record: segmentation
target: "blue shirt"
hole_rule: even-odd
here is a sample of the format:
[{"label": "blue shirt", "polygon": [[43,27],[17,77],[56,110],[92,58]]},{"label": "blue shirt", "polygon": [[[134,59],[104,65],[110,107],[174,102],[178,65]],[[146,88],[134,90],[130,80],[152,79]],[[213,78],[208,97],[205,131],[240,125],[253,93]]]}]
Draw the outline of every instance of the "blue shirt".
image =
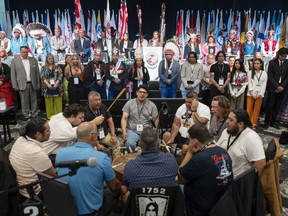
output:
[{"label": "blue shirt", "polygon": [[27,46],[27,39],[24,37],[22,37],[22,39],[14,37],[12,37],[11,40],[11,51],[13,55],[15,54],[19,54],[20,52],[20,47],[23,46]]},{"label": "blue shirt", "polygon": [[140,155],[134,160],[129,160],[124,169],[124,177],[123,175],[125,185],[131,189],[135,187],[160,186],[171,185],[175,185],[175,178],[177,174],[178,170],[178,165],[174,156],[170,153],[166,153],[158,151],[151,151],[149,152],[145,152]]},{"label": "blue shirt", "polygon": [[[78,170],[76,175],[63,177],[63,180],[69,183],[69,186],[79,215],[91,213],[99,209],[102,205],[104,195],[103,186],[103,181],[109,182],[115,178],[115,174],[112,168],[111,162],[108,156],[104,153],[100,152],[96,150],[89,144],[82,142],[78,142],[71,146],[62,148],[57,152],[55,164],[63,161],[78,160],[83,160],[88,159],[92,157],[96,158],[98,163],[96,167],[82,167]],[[69,172],[69,168],[58,168],[57,170],[58,176]]]}]

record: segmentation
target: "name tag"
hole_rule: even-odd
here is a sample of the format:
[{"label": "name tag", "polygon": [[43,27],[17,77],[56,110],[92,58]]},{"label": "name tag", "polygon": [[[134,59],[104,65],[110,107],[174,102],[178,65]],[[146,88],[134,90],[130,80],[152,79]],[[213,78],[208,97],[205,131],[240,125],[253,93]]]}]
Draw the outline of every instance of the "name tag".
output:
[{"label": "name tag", "polygon": [[227,50],[228,53],[231,53],[232,50],[231,47],[228,47]]},{"label": "name tag", "polygon": [[79,84],[79,78],[78,77],[74,77],[74,84],[77,85]]},{"label": "name tag", "polygon": [[101,126],[98,130],[99,135],[99,139],[103,139],[105,137],[104,128],[102,127]]},{"label": "name tag", "polygon": [[234,94],[237,94],[238,93],[238,89],[236,88],[233,89]]},{"label": "name tag", "polygon": [[137,132],[142,132],[143,130],[143,124],[137,124],[136,127]]},{"label": "name tag", "polygon": [[222,86],[224,85],[224,79],[225,78],[221,77],[219,79],[219,85]]},{"label": "name tag", "polygon": [[208,77],[206,77],[206,81],[209,82],[210,82],[210,78]]},{"label": "name tag", "polygon": [[50,77],[49,82],[51,85],[55,85],[55,82],[54,78],[51,78]]},{"label": "name tag", "polygon": [[255,91],[258,92],[262,91],[261,90],[261,86],[260,85],[256,85]]}]

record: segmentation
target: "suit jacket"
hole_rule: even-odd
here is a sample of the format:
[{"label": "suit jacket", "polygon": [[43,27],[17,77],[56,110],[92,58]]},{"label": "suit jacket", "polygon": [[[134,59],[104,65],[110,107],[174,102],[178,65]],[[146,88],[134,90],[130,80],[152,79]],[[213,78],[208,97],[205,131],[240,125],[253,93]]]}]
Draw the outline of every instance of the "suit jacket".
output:
[{"label": "suit jacket", "polygon": [[193,72],[192,69],[192,64],[191,64],[188,62],[187,62],[183,64],[181,70],[181,83],[180,90],[183,90],[188,86],[187,81],[191,81],[195,82],[192,85],[194,90],[198,93],[199,93],[199,84],[201,83],[201,79],[204,73],[202,65],[199,63],[194,64]]},{"label": "suit jacket", "polygon": [[[283,63],[282,70],[280,67],[278,58],[274,59],[269,62],[268,71],[268,77],[267,90],[270,91],[270,92],[275,90],[278,86],[282,86],[285,89],[287,89],[288,85],[288,60],[284,60]],[[281,83],[279,83],[280,78],[281,76]],[[282,77],[281,75],[282,73]]]},{"label": "suit jacket", "polygon": [[[124,44],[123,39],[120,43],[119,47],[120,53],[125,53],[125,50],[123,46]],[[133,44],[132,41],[128,41],[127,49],[128,48],[133,48]]]},{"label": "suit jacket", "polygon": [[[16,55],[12,61],[11,66],[11,80],[13,87],[13,88],[17,88],[20,90],[25,90],[26,88],[27,78],[25,69],[20,55]],[[31,57],[28,57],[30,65],[30,73],[31,83],[34,90],[36,90],[40,89],[40,75],[38,63],[36,59]]]},{"label": "suit jacket", "polygon": [[81,39],[79,38],[75,39],[74,44],[74,48],[77,54],[78,56],[80,52],[83,52],[85,56],[85,57],[90,55],[90,49],[91,47],[89,39],[88,39],[84,37],[83,46],[83,48],[81,44]]},{"label": "suit jacket", "polygon": [[[177,89],[177,80],[180,74],[180,65],[178,61],[173,60],[172,70],[171,77],[171,86],[176,89]],[[159,65],[158,69],[160,80],[159,84],[160,88],[165,87],[169,86],[168,85],[166,82],[166,81],[168,78],[168,69],[165,70],[163,67],[164,61],[166,60],[162,60]]]},{"label": "suit jacket", "polygon": [[51,37],[50,42],[52,50],[52,54],[56,55],[58,53],[58,49],[57,51],[58,47],[59,47],[61,51],[59,52],[64,53],[66,48],[67,48],[67,44],[65,38],[62,36],[60,36],[58,42],[56,36],[52,36],[54,37]]}]

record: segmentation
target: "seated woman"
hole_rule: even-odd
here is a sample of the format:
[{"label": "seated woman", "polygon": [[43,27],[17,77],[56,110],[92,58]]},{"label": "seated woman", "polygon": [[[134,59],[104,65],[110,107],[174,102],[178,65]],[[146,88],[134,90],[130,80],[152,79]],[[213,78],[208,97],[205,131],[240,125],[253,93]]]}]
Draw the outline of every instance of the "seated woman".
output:
[{"label": "seated woman", "polygon": [[123,40],[121,41],[119,47],[120,53],[123,57],[125,54],[125,49],[128,48],[133,48],[133,46],[132,41],[129,40],[128,33],[124,33],[123,36]]}]

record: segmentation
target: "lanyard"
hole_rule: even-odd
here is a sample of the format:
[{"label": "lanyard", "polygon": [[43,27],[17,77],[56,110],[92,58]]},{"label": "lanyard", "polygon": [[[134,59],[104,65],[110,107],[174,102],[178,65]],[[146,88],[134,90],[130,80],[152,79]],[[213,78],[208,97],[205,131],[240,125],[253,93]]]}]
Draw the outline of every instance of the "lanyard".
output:
[{"label": "lanyard", "polygon": [[258,77],[256,72],[255,71],[255,75],[258,81],[258,85],[261,78],[263,72],[262,70],[259,77]]},{"label": "lanyard", "polygon": [[235,142],[239,137],[241,134],[246,128],[244,128],[235,138],[230,145],[230,141],[231,135],[229,136],[227,146],[227,152],[229,149]]},{"label": "lanyard", "polygon": [[145,104],[143,104],[139,112],[139,106],[137,104],[137,108],[139,119],[140,117],[140,116],[143,110]]},{"label": "lanyard", "polygon": [[223,75],[222,75],[224,70],[224,66],[225,66],[223,63],[222,68],[221,70],[220,67],[219,63],[217,63],[218,68],[221,73],[221,77],[223,77]]},{"label": "lanyard", "polygon": [[220,126],[221,127],[216,128],[216,134],[219,135],[219,132],[227,118],[223,119],[223,120]]}]

